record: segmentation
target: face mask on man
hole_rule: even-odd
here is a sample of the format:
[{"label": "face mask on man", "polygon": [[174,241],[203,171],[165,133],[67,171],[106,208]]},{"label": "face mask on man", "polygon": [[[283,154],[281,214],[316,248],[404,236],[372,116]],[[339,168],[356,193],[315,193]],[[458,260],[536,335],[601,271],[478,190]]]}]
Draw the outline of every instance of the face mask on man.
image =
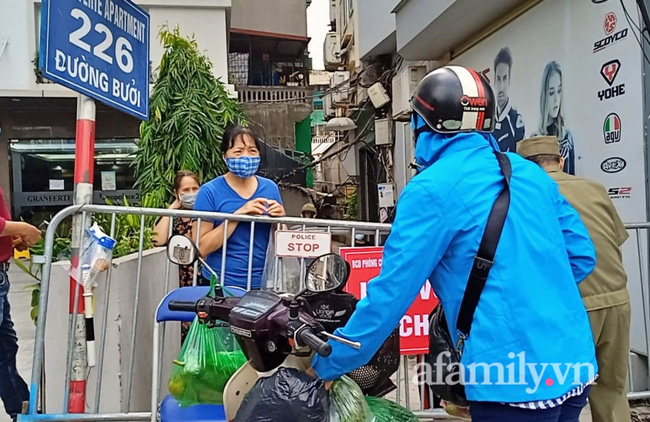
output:
[{"label": "face mask on man", "polygon": [[231,158],[226,158],[226,164],[230,172],[239,178],[246,179],[256,174],[258,170],[261,161],[261,157],[241,156],[243,157]]},{"label": "face mask on man", "polygon": [[186,194],[180,195],[180,200],[181,204],[185,209],[192,210],[194,207],[197,197],[198,193],[189,193],[191,194]]}]

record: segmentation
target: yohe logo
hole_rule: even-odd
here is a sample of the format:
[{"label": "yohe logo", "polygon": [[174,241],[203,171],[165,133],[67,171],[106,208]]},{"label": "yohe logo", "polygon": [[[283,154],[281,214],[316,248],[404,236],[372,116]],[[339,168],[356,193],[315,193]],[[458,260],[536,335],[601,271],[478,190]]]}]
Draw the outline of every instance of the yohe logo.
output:
[{"label": "yohe logo", "polygon": [[606,144],[618,143],[621,139],[622,126],[620,117],[615,113],[610,113],[606,118],[604,122],[603,128],[604,140]]},{"label": "yohe logo", "polygon": [[598,92],[598,97],[600,101],[617,97],[625,94],[625,84],[621,84],[614,86],[614,83],[621,67],[621,63],[617,58],[604,64],[601,68],[600,74],[610,87]]},{"label": "yohe logo", "polygon": [[609,188],[608,193],[611,199],[629,199],[631,196],[632,187],[613,187],[613,188]]},{"label": "yohe logo", "polygon": [[616,32],[617,22],[618,20],[616,14],[610,11],[605,17],[603,27],[606,37],[597,41],[594,43],[593,52],[594,53],[604,50],[605,48],[626,38],[628,34],[628,28],[625,28],[618,32]]},{"label": "yohe logo", "polygon": [[484,111],[488,106],[488,102],[487,98],[481,97],[470,97],[465,95],[461,97],[460,102],[463,107],[465,111]]},{"label": "yohe logo", "polygon": [[623,158],[617,157],[612,157],[605,160],[601,163],[601,170],[606,173],[617,173],[623,170],[626,166],[626,162]]},{"label": "yohe logo", "polygon": [[603,65],[600,72],[602,76],[608,84],[610,86],[612,86],[619,72],[621,65],[620,61],[617,59],[608,62]]}]

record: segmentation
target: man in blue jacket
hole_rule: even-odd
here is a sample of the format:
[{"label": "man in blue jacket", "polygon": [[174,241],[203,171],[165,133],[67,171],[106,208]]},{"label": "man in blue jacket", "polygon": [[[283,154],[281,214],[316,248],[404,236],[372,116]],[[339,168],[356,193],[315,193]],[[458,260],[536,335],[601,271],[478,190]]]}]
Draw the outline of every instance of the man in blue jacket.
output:
[{"label": "man in blue jacket", "polygon": [[[464,368],[466,392],[473,421],[577,421],[597,372],[594,345],[588,318],[577,286],[595,267],[595,251],[587,230],[576,212],[558,192],[558,187],[541,168],[515,154],[508,154],[512,168],[509,209],[492,268],[475,313],[470,337],[466,340],[461,362]],[[366,297],[360,301],[350,321],[336,334],[362,344],[360,351],[332,341],[333,352],[328,358],[316,357],[312,365],[317,375],[326,380],[333,380],[366,363],[396,326],[428,278],[443,305],[449,326],[454,328],[470,271],[492,206],[503,187],[504,178],[495,155],[498,145],[490,133],[494,128],[495,114],[494,95],[487,81],[474,70],[457,66],[448,66],[433,71],[423,79],[412,98],[416,163],[419,173],[406,187],[399,201],[396,218],[384,251],[381,274],[369,283]],[[451,329],[452,342],[457,343],[457,333]]]}]

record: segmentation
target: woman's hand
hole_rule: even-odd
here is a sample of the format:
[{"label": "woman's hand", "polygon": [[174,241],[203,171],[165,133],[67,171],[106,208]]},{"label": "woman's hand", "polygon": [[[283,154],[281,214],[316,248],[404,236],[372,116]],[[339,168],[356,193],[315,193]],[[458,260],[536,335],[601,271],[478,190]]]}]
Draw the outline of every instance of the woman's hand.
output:
[{"label": "woman's hand", "polygon": [[277,201],[273,200],[268,200],[268,214],[273,217],[282,217],[286,216],[286,212],[282,204]]},{"label": "woman's hand", "polygon": [[174,202],[169,206],[169,209],[174,210],[178,210],[182,208],[182,206],[180,201],[177,197]]},{"label": "woman's hand", "polygon": [[234,214],[247,215],[263,215],[267,213],[267,206],[268,200],[263,198],[258,198],[252,200],[248,202],[238,210]]}]

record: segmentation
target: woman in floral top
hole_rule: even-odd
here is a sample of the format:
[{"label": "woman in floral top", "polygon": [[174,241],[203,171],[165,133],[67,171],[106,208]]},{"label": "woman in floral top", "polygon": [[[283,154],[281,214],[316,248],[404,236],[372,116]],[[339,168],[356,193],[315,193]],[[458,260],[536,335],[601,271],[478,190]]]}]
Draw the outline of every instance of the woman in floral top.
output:
[{"label": "woman in floral top", "polygon": [[[173,188],[175,199],[173,203],[168,207],[172,210],[192,210],[200,187],[200,182],[198,177],[195,173],[188,171],[179,171],[176,175],[174,182]],[[156,246],[162,246],[166,244],[168,240],[170,219],[169,217],[162,217],[155,227],[153,241]],[[193,225],[191,219],[179,218],[175,218],[172,231],[172,235],[183,235],[194,240],[192,229]],[[181,266],[179,269],[179,287],[193,286],[193,274],[194,270],[193,266]],[[190,323],[182,323],[182,340],[183,342],[189,329]]]}]

